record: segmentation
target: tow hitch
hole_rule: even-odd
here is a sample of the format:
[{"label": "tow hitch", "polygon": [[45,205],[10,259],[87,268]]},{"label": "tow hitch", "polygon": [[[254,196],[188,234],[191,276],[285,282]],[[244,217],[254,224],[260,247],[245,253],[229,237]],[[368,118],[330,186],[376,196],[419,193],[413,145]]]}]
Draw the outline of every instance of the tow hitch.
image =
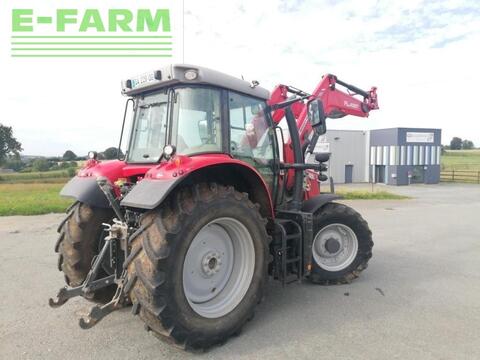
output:
[{"label": "tow hitch", "polygon": [[[126,278],[127,271],[122,267],[128,255],[127,237],[128,231],[128,227],[125,223],[115,219],[113,224],[103,224],[109,233],[100,252],[94,259],[93,264],[83,283],[79,286],[75,287],[64,286],[58,292],[55,299],[50,298],[49,303],[50,307],[54,308],[62,306],[71,298],[84,295],[88,293],[110,285],[116,283],[117,289],[111,301],[101,306],[97,305],[92,307],[87,316],[80,318],[79,322],[80,328],[87,329],[92,327],[108,314],[124,306],[128,301],[128,289],[133,284],[128,284]],[[97,275],[109,253],[111,256],[111,260],[114,270],[114,274],[97,279]]]}]

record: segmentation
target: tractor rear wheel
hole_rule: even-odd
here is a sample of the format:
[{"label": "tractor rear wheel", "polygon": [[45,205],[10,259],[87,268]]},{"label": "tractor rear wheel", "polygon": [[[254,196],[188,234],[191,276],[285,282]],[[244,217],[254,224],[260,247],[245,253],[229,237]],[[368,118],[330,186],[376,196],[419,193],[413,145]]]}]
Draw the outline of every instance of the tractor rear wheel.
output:
[{"label": "tractor rear wheel", "polygon": [[237,192],[234,188],[213,184],[201,184],[183,189],[173,194],[157,209],[145,213],[141,220],[141,226],[130,238],[132,249],[128,261],[128,283],[133,284],[129,291],[134,313],[139,314],[148,329],[184,348],[203,349],[225,342],[229,337],[239,332],[244,323],[253,317],[255,306],[260,302],[267,274],[269,237],[266,232],[265,223],[256,206],[248,199],[248,195]]},{"label": "tractor rear wheel", "polygon": [[[98,254],[101,245],[106,234],[101,223],[110,223],[114,216],[112,209],[92,207],[84,203],[76,202],[67,210],[67,215],[58,228],[59,237],[55,246],[55,252],[59,253],[58,264],[58,270],[63,271],[67,285],[73,287],[81,285],[85,279],[91,267],[94,256]],[[100,289],[92,293],[88,293],[83,297],[98,302],[106,302],[111,299],[115,291],[116,285],[112,285],[108,287]],[[104,275],[107,269],[102,269],[98,275]]]},{"label": "tractor rear wheel", "polygon": [[373,246],[372,235],[367,223],[358,212],[345,205],[336,203],[327,203],[314,217],[314,238],[312,246],[312,271],[310,277],[311,281],[318,284],[342,284],[349,283],[359,276],[360,272],[367,268],[368,262],[372,255],[372,248]]}]

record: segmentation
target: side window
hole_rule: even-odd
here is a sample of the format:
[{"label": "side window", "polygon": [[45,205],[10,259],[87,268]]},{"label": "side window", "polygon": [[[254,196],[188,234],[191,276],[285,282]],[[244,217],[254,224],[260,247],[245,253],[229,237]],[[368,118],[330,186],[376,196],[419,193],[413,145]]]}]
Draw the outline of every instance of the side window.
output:
[{"label": "side window", "polygon": [[271,142],[272,138],[269,128],[263,113],[264,101],[230,92],[229,97],[230,131],[230,149],[232,154],[240,157],[244,157],[260,159],[272,159],[273,157]]},{"label": "side window", "polygon": [[230,151],[233,156],[249,163],[256,168],[265,178],[270,185],[273,181],[273,174],[270,160],[273,160],[273,146],[272,148],[273,135],[263,114],[264,101],[235,93],[229,91],[230,142]]}]

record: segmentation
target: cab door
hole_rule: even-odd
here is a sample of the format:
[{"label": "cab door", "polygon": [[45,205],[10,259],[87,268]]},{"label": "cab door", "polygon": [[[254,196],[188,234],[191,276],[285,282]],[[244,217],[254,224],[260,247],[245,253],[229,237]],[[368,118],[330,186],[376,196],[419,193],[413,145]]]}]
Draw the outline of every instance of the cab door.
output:
[{"label": "cab door", "polygon": [[260,99],[229,91],[228,96],[229,128],[229,148],[230,154],[235,158],[247,162],[259,172],[273,195],[275,176],[273,167],[275,154],[273,144],[274,138],[274,134],[272,129],[264,115],[265,101]]}]

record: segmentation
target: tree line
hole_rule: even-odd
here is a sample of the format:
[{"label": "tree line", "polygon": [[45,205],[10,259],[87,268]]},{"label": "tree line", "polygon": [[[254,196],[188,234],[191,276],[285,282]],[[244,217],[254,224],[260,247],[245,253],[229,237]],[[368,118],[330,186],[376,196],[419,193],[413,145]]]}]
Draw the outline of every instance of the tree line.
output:
[{"label": "tree line", "polygon": [[[46,171],[67,169],[74,169],[78,166],[77,161],[87,160],[87,156],[79,156],[71,150],[66,150],[61,157],[42,157],[32,158],[28,160],[19,155],[23,151],[22,144],[14,137],[12,127],[5,126],[0,123],[0,167],[24,172],[35,171]],[[103,160],[108,160],[122,158],[124,155],[121,150],[119,156],[117,147],[109,147],[102,152],[98,153],[98,159]]]},{"label": "tree line", "polygon": [[462,139],[458,137],[453,137],[451,141],[450,140],[450,144],[449,148],[447,145],[447,149],[454,150],[467,150],[474,149],[475,147],[473,142],[467,139]]}]

